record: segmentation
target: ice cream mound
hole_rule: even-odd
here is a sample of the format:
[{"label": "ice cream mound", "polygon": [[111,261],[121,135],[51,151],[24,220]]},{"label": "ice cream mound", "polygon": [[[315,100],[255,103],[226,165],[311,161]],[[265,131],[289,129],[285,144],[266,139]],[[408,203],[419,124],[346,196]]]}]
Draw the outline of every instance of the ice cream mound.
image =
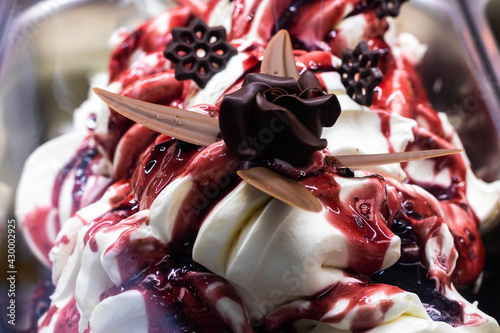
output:
[{"label": "ice cream mound", "polygon": [[[500,213],[500,182],[487,184],[475,177],[464,154],[410,162],[358,168],[334,167],[321,164],[323,155],[389,153],[428,149],[462,147],[459,138],[445,116],[432,109],[415,69],[426,48],[408,34],[396,34],[390,16],[396,15],[400,2],[342,0],[322,1],[178,1],[178,6],[159,15],[130,33],[119,32],[107,74],[97,76],[93,84],[127,97],[232,120],[220,123],[224,138],[205,147],[187,143],[134,122],[109,109],[93,93],[75,114],[75,131],[45,143],[26,162],[17,197],[17,216],[32,250],[51,270],[55,288],[48,311],[38,320],[39,332],[342,332],[346,331],[399,332],[459,331],[468,332],[500,332],[497,322],[460,296],[454,287],[476,283],[484,264],[484,250],[478,230],[492,227]],[[310,212],[287,204],[242,181],[237,172],[258,164],[302,184],[322,204],[319,212]],[[312,88],[301,81],[261,90],[262,82],[255,84],[269,39],[280,29],[287,29],[292,39],[295,66]],[[297,90],[297,97],[278,104],[302,120],[277,141],[265,131],[258,131],[248,121],[262,122],[269,99],[255,103],[260,111],[247,116],[247,104],[238,104],[240,94],[254,88],[264,96]],[[342,60],[363,41],[380,56],[377,69],[384,75],[376,88],[368,86],[356,93],[345,81],[342,66],[360,59]],[[300,117],[303,93],[313,99],[334,96],[325,111],[315,118]],[[201,54],[184,63],[184,58],[200,50],[193,43],[202,37],[206,39]],[[235,120],[227,107],[222,110],[230,95],[233,111],[245,114]],[[211,46],[212,37],[226,39],[224,46]],[[197,62],[206,56],[214,60],[204,67]],[[333,122],[329,118],[337,105],[341,111]],[[372,104],[362,97],[373,90]],[[173,56],[168,50],[176,45],[180,48]],[[181,119],[171,119],[180,127]]]}]

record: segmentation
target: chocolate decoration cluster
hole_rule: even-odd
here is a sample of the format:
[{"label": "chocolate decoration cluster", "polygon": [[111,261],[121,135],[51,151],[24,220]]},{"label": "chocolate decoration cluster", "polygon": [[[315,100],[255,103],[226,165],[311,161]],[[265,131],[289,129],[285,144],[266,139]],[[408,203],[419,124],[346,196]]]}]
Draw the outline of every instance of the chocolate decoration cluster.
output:
[{"label": "chocolate decoration cluster", "polygon": [[223,138],[230,152],[244,160],[251,161],[256,161],[268,159],[281,159],[297,167],[312,165],[314,152],[323,149],[327,146],[327,141],[321,137],[323,127],[332,127],[340,115],[341,108],[336,95],[323,93],[320,82],[312,72],[306,70],[297,81],[290,77],[283,77],[264,74],[251,74],[247,75],[242,85],[241,89],[224,97],[220,106],[219,123]]},{"label": "chocolate decoration cluster", "polygon": [[197,18],[192,21],[188,27],[177,27],[172,29],[172,40],[168,45],[164,52],[164,56],[175,64],[175,76],[177,80],[182,80],[193,79],[199,87],[204,88],[213,75],[224,69],[229,59],[237,53],[236,49],[226,41],[226,30],[221,26],[211,28],[207,26],[203,20]]},{"label": "chocolate decoration cluster", "polygon": [[354,50],[350,49],[345,49],[342,54],[342,64],[339,70],[341,76],[341,80],[346,89],[347,94],[355,101],[359,104],[369,106],[372,104],[374,90],[382,81],[383,75],[377,67],[380,57],[380,51],[376,50],[370,50],[365,40],[361,40]]}]

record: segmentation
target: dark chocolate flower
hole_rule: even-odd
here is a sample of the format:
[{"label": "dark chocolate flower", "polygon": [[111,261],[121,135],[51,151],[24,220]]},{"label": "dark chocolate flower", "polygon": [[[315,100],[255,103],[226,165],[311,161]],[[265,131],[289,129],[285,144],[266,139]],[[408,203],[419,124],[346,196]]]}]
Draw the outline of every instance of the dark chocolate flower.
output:
[{"label": "dark chocolate flower", "polygon": [[385,17],[389,16],[394,17],[398,17],[402,4],[409,0],[366,0],[358,2],[352,12],[348,14],[348,18],[349,17],[373,11],[379,20],[383,19]]},{"label": "dark chocolate flower", "polygon": [[342,64],[338,71],[341,76],[341,80],[346,89],[347,94],[355,101],[361,105],[370,106],[372,103],[374,89],[382,82],[383,76],[381,72],[377,67],[380,56],[380,51],[376,50],[370,50],[365,40],[361,40],[354,50],[350,49],[345,49],[342,54]]},{"label": "dark chocolate flower", "polygon": [[402,3],[408,1],[406,0],[374,0],[373,2],[374,4],[375,12],[378,18],[380,19],[386,16],[390,16],[395,17],[399,15],[400,9]]},{"label": "dark chocolate flower", "polygon": [[250,74],[246,76],[241,89],[224,97],[220,107],[219,122],[222,136],[229,150],[238,157],[245,160],[266,159],[280,159],[288,162],[295,166],[305,166],[312,163],[314,151],[324,149],[327,145],[327,141],[321,138],[322,128],[333,126],[340,114],[341,110],[337,97],[323,92],[319,81],[312,72],[306,71],[298,80],[288,77],[282,77],[264,74]]},{"label": "dark chocolate flower", "polygon": [[175,75],[176,79],[181,80],[193,79],[199,87],[204,88],[206,84],[214,74],[224,69],[229,59],[237,53],[236,49],[226,41],[226,30],[221,26],[211,28],[207,26],[203,20],[195,18],[188,27],[177,27],[172,29],[172,40],[168,45],[164,52],[164,56],[176,64],[175,69]]}]

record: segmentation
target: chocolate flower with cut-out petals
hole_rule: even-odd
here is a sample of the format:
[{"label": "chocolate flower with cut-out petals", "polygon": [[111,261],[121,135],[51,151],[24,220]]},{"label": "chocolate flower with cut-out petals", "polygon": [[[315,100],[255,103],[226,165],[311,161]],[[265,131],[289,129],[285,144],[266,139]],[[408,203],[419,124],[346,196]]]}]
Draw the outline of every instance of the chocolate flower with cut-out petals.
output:
[{"label": "chocolate flower with cut-out petals", "polygon": [[231,152],[243,160],[268,159],[280,159],[286,161],[295,166],[305,166],[312,163],[314,151],[323,150],[327,145],[327,141],[321,138],[322,128],[333,126],[340,114],[341,108],[336,96],[332,94],[327,94],[323,92],[319,81],[312,72],[307,71],[297,80],[290,77],[282,77],[264,74],[251,74],[247,75],[240,90],[225,96],[220,106],[219,123],[223,139]]},{"label": "chocolate flower with cut-out petals", "polygon": [[375,0],[373,1],[375,9],[375,12],[378,18],[381,19],[386,16],[397,17],[399,14],[402,3],[406,2],[408,0]]},{"label": "chocolate flower with cut-out petals", "polygon": [[399,15],[402,4],[409,0],[366,0],[364,1],[358,2],[354,9],[348,16],[352,16],[373,11],[379,20],[389,16],[393,17],[397,17]]},{"label": "chocolate flower with cut-out petals", "polygon": [[372,102],[374,90],[383,80],[383,76],[381,72],[377,67],[380,56],[380,51],[376,50],[370,50],[366,41],[362,40],[358,44],[354,50],[350,49],[345,49],[342,54],[342,64],[338,70],[341,76],[341,80],[346,89],[347,94],[355,101],[361,105],[370,106]]},{"label": "chocolate flower with cut-out petals", "polygon": [[202,19],[195,18],[188,27],[177,27],[172,29],[172,40],[168,45],[164,52],[164,56],[175,64],[175,77],[179,80],[193,79],[199,87],[204,88],[208,81],[217,73],[223,70],[231,57],[237,54],[237,50],[230,44],[226,40],[226,32],[223,26],[213,27],[208,27]]}]

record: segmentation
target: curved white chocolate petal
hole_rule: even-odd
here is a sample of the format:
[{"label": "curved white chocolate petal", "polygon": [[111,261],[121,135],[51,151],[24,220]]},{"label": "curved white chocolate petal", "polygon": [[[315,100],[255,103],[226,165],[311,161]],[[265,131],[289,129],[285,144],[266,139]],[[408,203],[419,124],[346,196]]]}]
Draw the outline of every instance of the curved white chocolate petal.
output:
[{"label": "curved white chocolate petal", "polygon": [[109,107],[130,119],[156,131],[168,135],[186,142],[202,146],[208,146],[217,141],[220,130],[217,119],[197,112],[170,107],[142,101],[112,93],[108,91],[98,88],[92,89]]},{"label": "curved white chocolate petal", "polygon": [[265,50],[263,59],[261,65],[261,73],[294,78],[296,81],[299,77],[299,73],[296,66],[289,34],[286,30],[280,30],[269,42]]},{"label": "curved white chocolate petal", "polygon": [[256,167],[246,170],[239,170],[238,175],[249,184],[257,188],[263,192],[283,202],[295,207],[312,212],[320,212],[323,207],[319,200],[308,190],[303,186],[295,181],[284,177],[269,169],[262,167]]},{"label": "curved white chocolate petal", "polygon": [[411,161],[445,156],[462,152],[465,151],[462,149],[432,149],[434,150],[412,151],[394,153],[374,154],[350,155],[326,156],[325,159],[326,164],[333,166],[364,167],[362,166],[378,165],[407,162]]}]

